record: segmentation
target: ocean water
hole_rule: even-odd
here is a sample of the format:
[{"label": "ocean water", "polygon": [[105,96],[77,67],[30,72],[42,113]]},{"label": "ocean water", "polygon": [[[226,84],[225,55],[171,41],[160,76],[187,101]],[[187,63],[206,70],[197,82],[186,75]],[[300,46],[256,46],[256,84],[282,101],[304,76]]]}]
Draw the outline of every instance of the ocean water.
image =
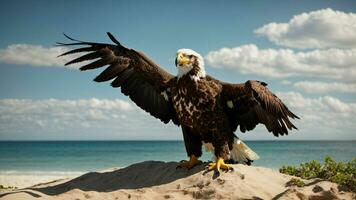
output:
[{"label": "ocean water", "polygon": [[[114,167],[124,167],[137,162],[150,160],[169,161],[179,161],[187,158],[183,141],[43,141],[17,142],[0,142],[0,175],[54,175],[79,174],[90,171],[96,171]],[[349,161],[356,157],[356,141],[244,141],[261,157],[252,165],[268,167],[278,170],[282,165],[296,165],[302,162],[313,160],[317,160],[322,161],[326,155],[330,155],[335,159],[341,161]],[[202,158],[205,161],[211,160],[212,154],[204,152]]]}]

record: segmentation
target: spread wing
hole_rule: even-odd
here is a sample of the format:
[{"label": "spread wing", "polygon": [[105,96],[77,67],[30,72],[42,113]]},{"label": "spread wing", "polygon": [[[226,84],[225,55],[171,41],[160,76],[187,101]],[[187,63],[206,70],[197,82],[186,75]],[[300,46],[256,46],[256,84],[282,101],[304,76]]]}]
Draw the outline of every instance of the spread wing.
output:
[{"label": "spread wing", "polygon": [[223,86],[222,96],[225,102],[225,109],[229,119],[232,130],[235,131],[239,127],[242,133],[244,132],[252,130],[260,123],[264,124],[268,131],[271,132],[276,136],[288,134],[288,130],[297,129],[291,122],[289,118],[300,118],[293,113],[292,113],[280,99],[267,88],[267,84],[263,82],[250,80],[245,83],[239,84],[221,83]]},{"label": "spread wing", "polygon": [[107,33],[109,37],[115,44],[109,44],[86,42],[76,40],[65,35],[72,43],[57,43],[61,46],[79,46],[81,47],[69,51],[59,56],[63,56],[76,53],[87,53],[65,64],[68,65],[85,61],[93,61],[79,68],[83,71],[95,69],[105,66],[109,66],[95,78],[94,81],[99,82],[108,81],[114,79],[111,83],[112,87],[121,87],[121,92],[127,96],[141,108],[160,120],[165,123],[167,123],[171,120],[178,125],[172,103],[167,92],[169,92],[168,83],[174,76],[164,70],[148,58],[142,53],[122,46],[110,33]]}]

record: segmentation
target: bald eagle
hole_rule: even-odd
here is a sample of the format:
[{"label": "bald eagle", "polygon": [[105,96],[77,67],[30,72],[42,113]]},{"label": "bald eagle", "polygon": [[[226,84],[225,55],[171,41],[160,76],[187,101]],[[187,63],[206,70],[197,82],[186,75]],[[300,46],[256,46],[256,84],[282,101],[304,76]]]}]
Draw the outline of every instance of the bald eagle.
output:
[{"label": "bald eagle", "polygon": [[178,72],[176,76],[169,73],[160,67],[141,52],[127,48],[119,43],[112,34],[107,33],[114,44],[97,43],[80,41],[65,35],[71,42],[57,44],[63,46],[80,46],[80,48],[74,49],[60,55],[61,56],[77,53],[87,53],[69,62],[64,65],[93,60],[92,62],[81,67],[82,71],[95,69],[105,66],[109,66],[93,80],[99,82],[113,80],[110,85],[115,88],[121,87],[121,92],[126,95],[141,108],[156,118],[160,119],[165,124],[171,121],[182,129],[186,149],[189,160],[181,162],[177,167],[190,169],[200,163],[198,159],[202,154],[202,147],[204,143],[206,148],[215,154],[215,162],[209,163],[208,170],[227,170],[232,169],[228,162],[248,164],[259,157],[233,133],[239,128],[241,132],[252,131],[260,122],[275,136],[288,135],[288,130],[297,129],[291,122],[289,118],[297,118],[278,97],[268,90],[266,82],[249,80],[244,83],[234,84],[220,81],[206,74],[204,66],[204,61],[201,55],[190,49],[181,49],[177,51],[175,62]]}]

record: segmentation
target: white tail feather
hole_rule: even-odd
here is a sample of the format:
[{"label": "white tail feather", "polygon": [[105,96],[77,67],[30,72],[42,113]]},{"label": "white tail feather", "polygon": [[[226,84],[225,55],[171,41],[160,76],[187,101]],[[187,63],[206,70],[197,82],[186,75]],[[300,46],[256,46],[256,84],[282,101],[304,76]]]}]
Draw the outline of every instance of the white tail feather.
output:
[{"label": "white tail feather", "polygon": [[[231,151],[230,152],[230,158],[237,162],[241,164],[245,164],[251,161],[259,159],[259,156],[243,142],[240,139],[236,138],[235,138],[233,143],[233,147]],[[207,151],[214,153],[214,148],[212,144],[210,143],[204,143],[205,149]]]},{"label": "white tail feather", "polygon": [[259,159],[259,156],[252,150],[243,142],[240,139],[236,138],[234,140],[233,147],[231,151],[231,159],[238,162],[239,163],[244,164],[248,162],[250,160],[255,160]]}]

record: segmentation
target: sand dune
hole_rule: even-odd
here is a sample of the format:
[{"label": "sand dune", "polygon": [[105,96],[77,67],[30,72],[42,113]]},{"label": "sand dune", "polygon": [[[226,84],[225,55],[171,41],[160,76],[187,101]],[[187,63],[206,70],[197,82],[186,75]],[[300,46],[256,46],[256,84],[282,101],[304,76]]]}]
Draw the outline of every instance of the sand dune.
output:
[{"label": "sand dune", "polygon": [[2,191],[0,195],[0,199],[4,199],[29,200],[34,199],[39,200],[46,199],[50,200],[61,199],[113,199],[117,200],[126,199],[235,199],[356,199],[355,194],[343,192],[339,192],[336,184],[325,181],[315,181],[302,188],[294,187],[287,187],[286,184],[291,178],[291,176],[281,174],[271,169],[259,167],[252,167],[241,165],[234,165],[234,171],[219,174],[205,171],[206,162],[190,170],[182,169],[176,169],[177,162],[171,162],[145,161],[147,162],[138,163],[125,168],[111,170],[104,172],[93,172],[85,174],[76,178],[57,181],[37,185],[28,188],[10,191]]}]

